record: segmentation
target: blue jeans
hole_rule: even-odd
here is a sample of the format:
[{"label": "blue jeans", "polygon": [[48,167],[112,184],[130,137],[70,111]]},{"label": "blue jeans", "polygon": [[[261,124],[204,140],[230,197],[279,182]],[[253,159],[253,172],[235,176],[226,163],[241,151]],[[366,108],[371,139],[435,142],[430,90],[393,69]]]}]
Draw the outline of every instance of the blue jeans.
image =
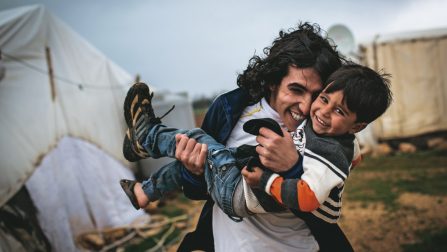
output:
[{"label": "blue jeans", "polygon": [[[152,158],[168,157],[175,158],[176,143],[175,138],[175,134],[184,134],[200,143],[208,144],[208,154],[204,169],[204,176],[208,192],[216,204],[227,214],[231,216],[237,216],[233,208],[233,196],[237,186],[241,180],[241,176],[240,171],[236,165],[236,161],[234,157],[235,148],[227,148],[208,135],[202,130],[197,128],[189,130],[170,128],[160,124],[156,124],[149,131],[143,146]],[[143,190],[151,201],[157,200],[166,192],[181,188],[182,174],[188,173],[180,161],[174,161],[162,167],[147,180],[143,182]]]}]

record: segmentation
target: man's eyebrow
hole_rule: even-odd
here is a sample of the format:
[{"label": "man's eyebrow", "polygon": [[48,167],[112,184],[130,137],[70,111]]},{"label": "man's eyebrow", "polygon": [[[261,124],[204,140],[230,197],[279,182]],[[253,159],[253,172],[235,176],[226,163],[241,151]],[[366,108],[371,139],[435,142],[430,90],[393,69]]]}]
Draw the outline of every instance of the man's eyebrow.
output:
[{"label": "man's eyebrow", "polygon": [[298,82],[293,82],[291,83],[288,84],[296,87],[299,87],[303,89],[307,90],[307,86]]}]

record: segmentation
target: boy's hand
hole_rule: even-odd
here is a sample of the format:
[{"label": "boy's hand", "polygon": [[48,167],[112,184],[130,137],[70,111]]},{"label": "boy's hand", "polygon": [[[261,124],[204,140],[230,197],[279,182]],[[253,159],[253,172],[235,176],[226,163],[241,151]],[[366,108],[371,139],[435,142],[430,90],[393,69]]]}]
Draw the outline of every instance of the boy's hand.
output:
[{"label": "boy's hand", "polygon": [[283,172],[287,171],[294,166],[297,162],[299,157],[298,152],[291,136],[289,132],[284,129],[282,129],[284,136],[284,138],[269,129],[263,127],[259,130],[259,134],[256,138],[256,140],[260,145],[256,146],[256,150],[259,155],[260,160],[262,164],[270,169],[275,172]]},{"label": "boy's hand", "polygon": [[247,167],[246,166],[242,169],[241,174],[244,176],[245,180],[250,187],[255,188],[259,187],[261,177],[263,173],[263,170],[258,167],[252,167],[253,171],[252,172],[248,171]]}]

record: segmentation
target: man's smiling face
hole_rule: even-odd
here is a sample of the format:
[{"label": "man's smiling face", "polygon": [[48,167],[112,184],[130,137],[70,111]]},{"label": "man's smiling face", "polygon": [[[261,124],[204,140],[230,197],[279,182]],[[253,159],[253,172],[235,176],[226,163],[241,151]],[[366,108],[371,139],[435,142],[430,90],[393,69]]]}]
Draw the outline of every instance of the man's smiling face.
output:
[{"label": "man's smiling face", "polygon": [[279,86],[272,87],[272,92],[269,101],[270,106],[278,113],[281,119],[289,131],[294,131],[297,127],[309,114],[312,101],[322,89],[322,85],[321,80],[317,72],[312,68],[300,68],[293,66],[289,66],[288,74],[283,78]]}]

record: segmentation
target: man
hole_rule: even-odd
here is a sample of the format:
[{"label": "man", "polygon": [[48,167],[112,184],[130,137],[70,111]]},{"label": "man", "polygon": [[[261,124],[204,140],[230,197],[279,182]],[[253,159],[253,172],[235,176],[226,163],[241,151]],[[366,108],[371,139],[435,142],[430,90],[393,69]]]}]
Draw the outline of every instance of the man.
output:
[{"label": "man", "polygon": [[[259,145],[256,150],[263,165],[285,177],[296,177],[303,171],[298,169],[298,155],[289,133],[282,137],[263,127],[258,138],[243,133],[242,124],[251,118],[271,117],[292,132],[309,114],[310,106],[314,98],[323,88],[323,84],[331,73],[341,66],[341,59],[329,42],[320,35],[320,30],[318,26],[305,23],[299,25],[297,29],[286,32],[281,31],[271,47],[265,49],[266,57],[253,56],[249,63],[247,69],[238,76],[238,89],[229,92],[218,97],[210,107],[201,128],[218,141],[229,147],[238,146],[244,144]],[[321,223],[314,222],[309,216],[303,215],[301,220],[289,212],[278,214],[261,214],[246,218],[241,222],[234,222],[209,200],[202,211],[196,231],[187,235],[179,248],[180,252],[198,249],[209,251],[264,251],[268,250],[281,251],[309,251],[326,250],[338,242],[347,249],[352,249],[337,225],[322,228]],[[186,196],[195,199],[207,199],[206,190],[200,186],[203,182],[200,177],[203,173],[203,166],[206,155],[206,147],[183,136],[177,145],[176,156],[191,172],[183,175],[183,186]],[[328,236],[328,232],[339,235]],[[318,240],[318,245],[314,237]]]}]

